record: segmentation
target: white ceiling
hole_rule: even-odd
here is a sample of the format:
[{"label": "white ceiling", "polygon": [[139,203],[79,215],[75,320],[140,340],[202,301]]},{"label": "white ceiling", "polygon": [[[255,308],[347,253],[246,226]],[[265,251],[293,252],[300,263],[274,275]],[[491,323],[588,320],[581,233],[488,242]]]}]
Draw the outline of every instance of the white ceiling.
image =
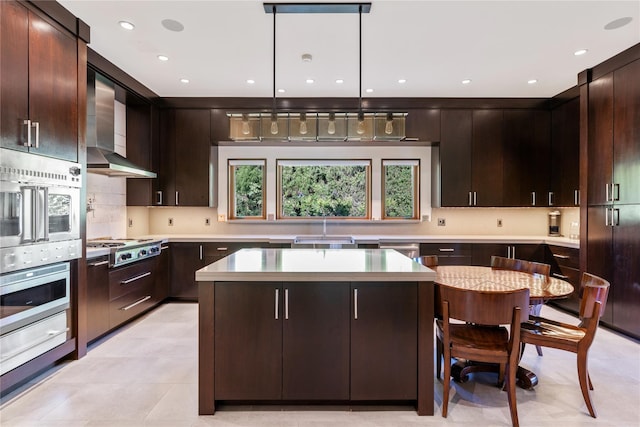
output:
[{"label": "white ceiling", "polygon": [[[640,42],[640,1],[409,1],[373,0],[370,13],[362,15],[362,97],[551,97],[575,85],[577,74]],[[263,2],[250,0],[220,1],[135,1],[57,0],[91,27],[91,48],[162,97],[271,97],[273,92],[273,14],[264,13]],[[358,14],[276,14],[276,86],[287,91],[279,97],[359,97]],[[185,25],[182,32],[169,31],[160,24],[163,19],[173,19]],[[631,23],[617,29],[605,30],[605,25],[622,17],[632,17]],[[126,31],[117,24],[122,19],[135,24],[134,31]],[[301,55],[309,52],[313,57],[312,62],[302,62]],[[583,57],[572,54],[579,49],[589,49]],[[162,62],[157,59],[159,53],[168,56],[170,61]],[[461,85],[462,79],[472,79],[471,84]],[[305,84],[306,78],[314,78],[315,84]],[[529,79],[538,79],[538,84],[527,84]],[[181,83],[180,78],[189,78],[190,84]],[[337,78],[345,79],[342,85],[334,83]],[[247,79],[256,80],[254,85],[247,84]],[[397,83],[400,78],[408,80],[403,84]]]}]

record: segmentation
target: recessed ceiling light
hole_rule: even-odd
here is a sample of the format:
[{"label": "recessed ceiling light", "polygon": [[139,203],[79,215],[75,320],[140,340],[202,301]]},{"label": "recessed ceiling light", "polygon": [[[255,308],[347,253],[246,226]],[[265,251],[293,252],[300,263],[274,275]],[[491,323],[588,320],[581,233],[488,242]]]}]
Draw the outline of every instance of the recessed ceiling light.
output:
[{"label": "recessed ceiling light", "polygon": [[407,80],[405,79],[399,79],[398,82],[399,84],[403,84],[407,82]]},{"label": "recessed ceiling light", "polygon": [[312,55],[308,53],[306,53],[301,56],[303,57],[301,57],[304,62],[311,62],[312,60]]},{"label": "recessed ceiling light", "polygon": [[632,21],[632,17],[624,17],[612,21],[605,25],[604,28],[606,30],[612,30],[620,28],[628,24]]},{"label": "recessed ceiling light", "polygon": [[285,93],[286,91],[286,90],[281,88],[277,90],[279,91],[277,92],[281,93]]},{"label": "recessed ceiling light", "polygon": [[182,83],[186,83],[185,84],[190,82],[190,80],[186,78],[184,78],[180,79],[181,84]]},{"label": "recessed ceiling light", "polygon": [[536,84],[538,82],[537,79],[531,79],[526,82],[529,84]]},{"label": "recessed ceiling light", "polygon": [[161,61],[167,61],[170,59],[167,56],[163,55],[158,55],[157,58]]},{"label": "recessed ceiling light", "polygon": [[123,28],[127,30],[132,30],[135,28],[134,24],[131,23],[127,21],[119,21],[119,25]]},{"label": "recessed ceiling light", "polygon": [[306,83],[309,84],[313,84],[314,82],[314,80],[312,79],[306,79]]},{"label": "recessed ceiling light", "polygon": [[247,79],[246,82],[248,84],[254,84],[255,82],[255,80],[251,79]]},{"label": "recessed ceiling light", "polygon": [[368,93],[372,93],[374,90],[371,88],[367,88],[366,91]]},{"label": "recessed ceiling light", "polygon": [[462,80],[462,84],[469,84],[473,81],[470,79],[464,79],[466,80]]},{"label": "recessed ceiling light", "polygon": [[335,83],[339,84],[343,84],[344,82],[344,80],[342,79],[337,79],[336,78]]},{"label": "recessed ceiling light", "polygon": [[589,51],[586,49],[580,49],[574,52],[575,57],[576,56],[580,56],[585,54]]}]

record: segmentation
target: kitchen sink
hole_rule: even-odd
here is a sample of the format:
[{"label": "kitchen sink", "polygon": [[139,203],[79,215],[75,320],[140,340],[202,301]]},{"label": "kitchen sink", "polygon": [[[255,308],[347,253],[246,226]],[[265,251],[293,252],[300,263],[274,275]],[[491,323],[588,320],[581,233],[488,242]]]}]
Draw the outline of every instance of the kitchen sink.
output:
[{"label": "kitchen sink", "polygon": [[352,236],[340,235],[304,235],[300,236],[296,236],[292,244],[292,248],[332,248],[330,249],[339,248],[356,248],[357,246],[355,240]]}]

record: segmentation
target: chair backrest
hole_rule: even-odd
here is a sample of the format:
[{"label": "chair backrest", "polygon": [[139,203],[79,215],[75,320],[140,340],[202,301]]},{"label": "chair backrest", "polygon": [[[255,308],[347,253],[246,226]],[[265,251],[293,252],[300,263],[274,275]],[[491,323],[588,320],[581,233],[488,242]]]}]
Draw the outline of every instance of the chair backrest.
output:
[{"label": "chair backrest", "polygon": [[600,312],[594,314],[599,318],[604,314],[605,306],[607,301],[610,284],[608,281],[600,277],[584,272],[582,277],[581,284],[582,296],[580,306],[580,319],[590,318],[594,315],[593,310],[596,301],[600,303]]},{"label": "chair backrest", "polygon": [[509,258],[498,256],[491,256],[491,266],[493,269],[508,270],[525,272],[529,272],[531,263],[528,261],[517,259]]},{"label": "chair backrest", "polygon": [[529,262],[529,268],[528,272],[532,274],[536,274],[544,276],[548,278],[549,279],[551,266],[548,264],[536,262]]},{"label": "chair backrest", "polygon": [[449,317],[455,319],[471,323],[483,325],[494,325],[511,324],[513,320],[513,311],[514,307],[520,307],[520,319],[514,319],[518,322],[527,321],[529,314],[528,310],[529,302],[529,289],[525,288],[511,291],[484,291],[472,290],[443,286],[439,286],[438,296],[442,303],[446,301],[449,306]]},{"label": "chair backrest", "polygon": [[413,258],[413,260],[427,267],[434,267],[438,266],[438,259],[437,255],[424,255],[426,256],[421,256]]}]

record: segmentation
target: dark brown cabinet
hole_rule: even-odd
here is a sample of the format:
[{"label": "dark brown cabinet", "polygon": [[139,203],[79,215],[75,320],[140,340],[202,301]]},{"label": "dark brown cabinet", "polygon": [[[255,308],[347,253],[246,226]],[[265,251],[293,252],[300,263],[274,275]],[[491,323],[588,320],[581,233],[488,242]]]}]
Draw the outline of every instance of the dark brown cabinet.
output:
[{"label": "dark brown cabinet", "polygon": [[417,353],[417,328],[418,298],[417,285],[413,283],[395,283],[391,284],[369,283],[351,283],[354,313],[351,317],[351,400],[417,400]]},{"label": "dark brown cabinet", "polygon": [[439,109],[420,109],[418,110],[412,110],[407,113],[405,124],[405,134],[408,139],[416,139],[420,141],[435,142],[440,141],[441,135],[441,113]]},{"label": "dark brown cabinet", "polygon": [[2,1],[1,6],[0,65],[1,114],[0,127],[1,135],[0,146],[78,162],[78,69],[76,37],[44,17],[17,2]]},{"label": "dark brown cabinet", "polygon": [[438,265],[472,265],[472,244],[468,243],[420,243],[420,256],[431,255],[438,256]]},{"label": "dark brown cabinet", "polygon": [[441,205],[446,207],[469,206],[501,206],[503,199],[503,110],[442,110],[441,115],[441,131],[440,154],[441,176]]},{"label": "dark brown cabinet", "polygon": [[204,243],[171,243],[170,248],[171,252],[170,263],[170,297],[176,299],[182,300],[197,301],[198,297],[198,286],[195,280],[195,271],[207,265],[204,256]]},{"label": "dark brown cabinet", "polygon": [[581,159],[588,169],[587,180],[588,206],[583,206],[587,217],[586,237],[583,242],[586,252],[584,270],[608,280],[612,284],[603,322],[634,337],[640,337],[640,325],[637,320],[637,313],[640,306],[640,291],[638,287],[640,247],[640,171],[637,166],[640,162],[640,145],[638,141],[640,134],[640,59],[636,59],[588,83],[588,97],[585,103],[588,111],[588,117],[584,119],[588,124],[586,158]]},{"label": "dark brown cabinet", "polygon": [[503,206],[549,206],[549,181],[550,125],[550,112],[543,110],[505,110],[503,124],[504,128],[503,179]]},{"label": "dark brown cabinet", "polygon": [[161,148],[158,187],[154,204],[169,206],[209,206],[209,198],[210,184],[209,167],[211,152],[211,111],[207,109],[167,109],[160,112],[160,144]]},{"label": "dark brown cabinet", "polygon": [[[157,122],[158,112],[156,108],[144,100],[128,92],[126,102],[126,124],[127,146],[127,159],[133,163],[147,170],[157,172],[159,160],[158,143],[153,141],[157,136]],[[154,204],[153,190],[157,180],[149,178],[127,179],[127,206],[150,206]]]},{"label": "dark brown cabinet", "polygon": [[105,333],[110,329],[109,318],[109,288],[108,261],[105,257],[91,260],[87,264],[87,303],[86,307],[87,313],[87,341],[91,341]]},{"label": "dark brown cabinet", "polygon": [[551,110],[551,154],[549,159],[550,169],[550,194],[549,198],[551,206],[571,207],[580,205],[579,184],[579,161],[580,140],[579,136],[580,114],[580,105],[579,98],[574,98]]},{"label": "dark brown cabinet", "polygon": [[306,282],[302,283],[232,282],[215,282],[214,346],[225,350],[215,354],[215,400],[322,400],[329,401],[358,400],[417,400],[417,285],[413,283],[396,283],[392,285],[373,283]]},{"label": "dark brown cabinet", "polygon": [[556,278],[569,282],[574,288],[574,292],[566,298],[553,300],[553,304],[578,315],[580,300],[580,285],[581,277],[579,269],[579,249],[548,245],[545,253],[546,259],[546,263],[551,266],[551,275]]},{"label": "dark brown cabinet", "polygon": [[540,262],[544,262],[544,245],[540,244],[519,244],[487,243],[478,243],[472,245],[472,265],[485,266],[491,266],[491,256],[498,256]]}]

